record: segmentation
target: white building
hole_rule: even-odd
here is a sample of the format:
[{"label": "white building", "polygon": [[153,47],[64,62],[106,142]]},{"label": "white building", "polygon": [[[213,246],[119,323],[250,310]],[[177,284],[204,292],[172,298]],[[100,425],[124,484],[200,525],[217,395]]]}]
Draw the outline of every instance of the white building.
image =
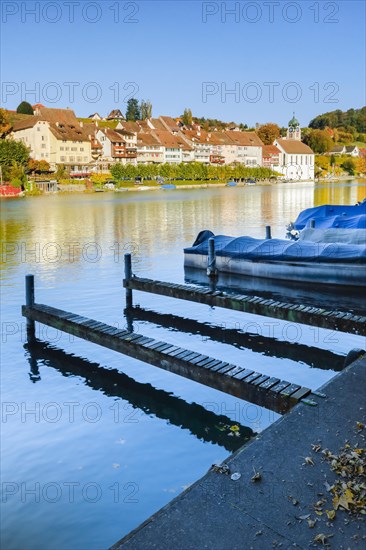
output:
[{"label": "white building", "polygon": [[15,122],[9,136],[12,139],[23,142],[30,150],[30,156],[35,160],[45,160],[50,164],[51,170],[56,170],[58,165],[62,165],[68,168],[71,176],[85,175],[90,171],[93,161],[91,153],[91,142],[89,136],[82,123],[78,122],[73,111],[69,109],[54,109],[38,106],[34,115]]},{"label": "white building", "polygon": [[283,174],[284,178],[292,180],[299,180],[306,181],[314,179],[315,155],[311,148],[305,144],[301,142],[301,129],[298,120],[293,116],[288,125],[287,137],[283,139],[276,139],[274,145],[280,150],[278,171]]}]

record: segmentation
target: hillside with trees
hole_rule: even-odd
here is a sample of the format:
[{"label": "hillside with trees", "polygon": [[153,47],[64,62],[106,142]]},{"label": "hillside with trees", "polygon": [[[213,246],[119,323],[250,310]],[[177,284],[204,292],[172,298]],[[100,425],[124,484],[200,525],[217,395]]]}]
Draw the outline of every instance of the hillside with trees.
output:
[{"label": "hillside with trees", "polygon": [[350,109],[344,112],[340,110],[333,111],[319,115],[309,122],[309,128],[322,130],[326,128],[337,129],[354,135],[357,134],[366,134],[366,106],[359,109]]}]

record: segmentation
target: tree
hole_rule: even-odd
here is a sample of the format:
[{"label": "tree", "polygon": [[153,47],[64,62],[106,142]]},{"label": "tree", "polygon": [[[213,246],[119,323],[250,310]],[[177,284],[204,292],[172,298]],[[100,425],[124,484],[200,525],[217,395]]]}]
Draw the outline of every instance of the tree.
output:
[{"label": "tree", "polygon": [[17,108],[17,113],[20,114],[24,114],[33,115],[34,113],[33,108],[28,102],[24,101],[22,102],[21,102]]},{"label": "tree", "polygon": [[332,154],[330,158],[330,166],[334,166],[336,164],[336,160],[334,155]]},{"label": "tree", "polygon": [[0,164],[2,168],[3,176],[4,179],[8,179],[10,176],[10,172],[14,162],[19,166],[21,166],[25,169],[27,168],[29,159],[29,151],[23,142],[9,139],[2,139],[0,142]]},{"label": "tree", "polygon": [[11,124],[9,118],[8,112],[4,109],[0,108],[0,137],[3,137],[9,130],[11,128]]},{"label": "tree", "polygon": [[33,173],[37,172],[38,173],[45,173],[50,171],[50,164],[45,160],[35,160],[31,158],[28,162],[28,170]]},{"label": "tree", "polygon": [[8,172],[8,178],[13,186],[18,187],[19,187],[23,185],[27,182],[27,178],[26,178],[24,165],[14,160],[13,159],[11,167],[9,167]]},{"label": "tree", "polygon": [[65,166],[61,164],[59,164],[58,163],[57,168],[55,175],[56,180],[59,181],[67,178],[67,172]]},{"label": "tree", "polygon": [[188,126],[192,126],[193,118],[191,109],[186,108],[181,118],[184,125]]},{"label": "tree", "polygon": [[328,132],[324,130],[313,130],[305,136],[304,141],[315,153],[321,154],[330,151],[332,147],[333,142]]},{"label": "tree", "polygon": [[146,120],[151,118],[152,116],[152,103],[148,100],[142,100],[140,104],[140,112],[141,120]]},{"label": "tree", "polygon": [[350,158],[344,161],[341,166],[349,175],[354,175],[356,167],[356,164],[354,160]]},{"label": "tree", "polygon": [[279,138],[281,134],[280,129],[278,125],[274,123],[268,123],[264,125],[263,125],[257,130],[257,134],[261,140],[265,145],[272,145],[275,140],[275,139]]},{"label": "tree", "polygon": [[126,121],[132,121],[141,120],[141,116],[139,104],[137,99],[135,98],[130,98],[127,103],[126,117]]}]

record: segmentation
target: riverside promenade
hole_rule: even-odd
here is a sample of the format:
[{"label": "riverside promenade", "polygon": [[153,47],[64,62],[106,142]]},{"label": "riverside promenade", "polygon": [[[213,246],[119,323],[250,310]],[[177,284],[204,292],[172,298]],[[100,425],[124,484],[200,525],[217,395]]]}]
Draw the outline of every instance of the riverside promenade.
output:
[{"label": "riverside promenade", "polygon": [[203,549],[218,550],[284,549],[331,548],[342,550],[363,548],[366,540],[365,516],[355,516],[340,507],[330,520],[326,512],[334,513],[330,488],[341,477],[331,470],[330,462],[322,451],[327,449],[336,456],[347,442],[352,447],[365,448],[366,422],[366,355],[350,365],[320,389],[326,397],[313,397],[319,406],[312,407],[300,402],[289,412],[225,461],[227,468],[211,468],[207,474],[170,503],[113,546],[111,550],[199,550]]}]

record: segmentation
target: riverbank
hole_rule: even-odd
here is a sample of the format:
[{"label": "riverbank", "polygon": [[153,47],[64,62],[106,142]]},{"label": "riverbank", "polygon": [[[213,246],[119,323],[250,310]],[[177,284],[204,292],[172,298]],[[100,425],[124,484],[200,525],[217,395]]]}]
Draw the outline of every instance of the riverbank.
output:
[{"label": "riverbank", "polygon": [[[342,477],[333,462],[344,447],[354,451],[353,460],[364,461],[362,448],[365,443],[366,412],[363,392],[366,382],[366,357],[362,356],[320,389],[325,397],[316,397],[317,407],[311,407],[301,403],[225,461],[226,468],[213,468],[178,497],[113,546],[111,550],[161,549],[194,550],[198,548],[223,549],[304,548],[324,546],[341,549],[362,547],[366,538],[365,515],[355,513],[358,505],[351,488],[355,482],[347,473]],[[348,483],[343,491],[342,483]]]}]

